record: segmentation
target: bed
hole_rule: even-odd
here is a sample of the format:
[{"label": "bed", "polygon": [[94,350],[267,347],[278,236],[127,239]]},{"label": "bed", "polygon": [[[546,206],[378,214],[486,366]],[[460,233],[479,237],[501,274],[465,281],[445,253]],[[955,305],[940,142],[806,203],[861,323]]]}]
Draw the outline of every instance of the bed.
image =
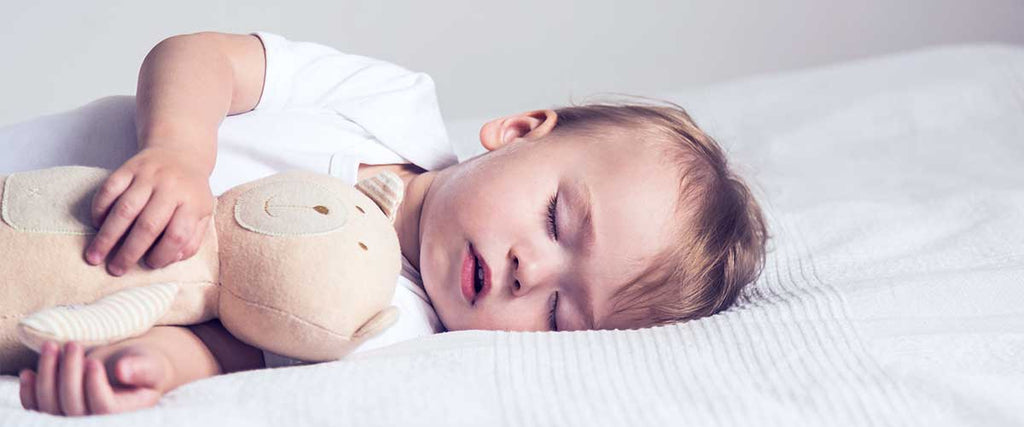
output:
[{"label": "bed", "polygon": [[[940,47],[658,95],[681,104],[729,151],[742,173],[754,181],[768,215],[772,237],[766,270],[731,310],[698,321],[641,330],[550,333],[461,332],[441,334],[362,353],[340,362],[226,375],[190,384],[171,393],[154,409],[106,417],[63,419],[20,410],[16,377],[0,378],[0,425],[100,424],[129,426],[376,425],[1024,425],[1024,161],[1024,47],[1004,45],[961,45]],[[449,123],[461,157],[472,156],[479,119]]]}]

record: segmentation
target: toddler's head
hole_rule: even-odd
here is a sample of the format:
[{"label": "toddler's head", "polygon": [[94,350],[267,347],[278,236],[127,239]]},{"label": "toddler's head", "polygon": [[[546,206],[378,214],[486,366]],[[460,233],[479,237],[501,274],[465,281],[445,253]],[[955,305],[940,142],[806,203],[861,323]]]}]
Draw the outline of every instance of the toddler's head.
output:
[{"label": "toddler's head", "polygon": [[646,327],[710,315],[729,307],[745,284],[754,281],[763,263],[766,234],[761,212],[749,189],[729,168],[724,154],[716,142],[699,128],[681,107],[667,104],[595,104],[529,112],[493,120],[483,126],[479,136],[486,153],[437,172],[424,199],[420,220],[420,272],[434,308],[448,330],[475,329],[520,330],[566,330]]}]

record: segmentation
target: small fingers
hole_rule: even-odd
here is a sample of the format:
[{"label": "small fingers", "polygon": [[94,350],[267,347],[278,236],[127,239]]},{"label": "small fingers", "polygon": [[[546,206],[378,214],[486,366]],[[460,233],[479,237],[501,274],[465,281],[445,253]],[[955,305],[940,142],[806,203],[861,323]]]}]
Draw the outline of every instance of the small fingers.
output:
[{"label": "small fingers", "polygon": [[36,379],[35,371],[25,369],[20,373],[19,378],[20,387],[19,392],[21,403],[24,409],[29,410],[37,410],[35,385]]},{"label": "small fingers", "polygon": [[36,403],[40,411],[55,415],[61,415],[57,391],[57,382],[58,348],[55,342],[49,341],[43,344],[38,364],[35,388],[36,394]]},{"label": "small fingers", "polygon": [[[152,189],[150,187],[137,184],[125,191],[113,206],[86,252],[87,261],[95,265],[103,261],[125,233],[148,202],[150,198]],[[112,265],[108,265],[108,271],[117,277],[126,271],[126,267],[122,270],[115,269]]]},{"label": "small fingers", "polygon": [[126,271],[138,262],[153,245],[164,231],[172,217],[177,206],[176,201],[156,191],[152,196],[145,208],[135,221],[123,243],[111,260],[109,266],[110,270],[115,274]]},{"label": "small fingers", "polygon": [[[185,207],[179,206],[170,220],[160,239],[146,260],[151,268],[161,268],[184,258],[184,251],[186,247],[193,239],[195,234],[202,235],[205,230],[197,228],[200,222],[200,218]],[[182,253],[181,259],[177,256]]]},{"label": "small fingers", "polygon": [[151,356],[141,355],[128,355],[117,360],[114,368],[116,381],[128,386],[155,389],[162,384],[160,384],[164,377],[164,369],[159,360]]},{"label": "small fingers", "polygon": [[188,259],[196,254],[201,246],[212,216],[208,215],[200,220],[194,233],[189,243],[185,246],[180,254],[180,260]]},{"label": "small fingers", "polygon": [[114,394],[106,373],[105,369],[99,360],[88,358],[85,362],[85,385],[86,403],[90,414],[106,414],[113,413],[115,409],[114,404]]},{"label": "small fingers", "polygon": [[83,392],[83,348],[75,342],[68,342],[64,348],[64,352],[59,371],[59,399],[62,411],[65,415],[74,416],[86,415],[86,407]]},{"label": "small fingers", "polygon": [[91,207],[91,217],[93,225],[98,228],[104,221],[111,206],[133,181],[133,175],[119,170],[112,173],[104,182],[98,190],[92,200]]}]

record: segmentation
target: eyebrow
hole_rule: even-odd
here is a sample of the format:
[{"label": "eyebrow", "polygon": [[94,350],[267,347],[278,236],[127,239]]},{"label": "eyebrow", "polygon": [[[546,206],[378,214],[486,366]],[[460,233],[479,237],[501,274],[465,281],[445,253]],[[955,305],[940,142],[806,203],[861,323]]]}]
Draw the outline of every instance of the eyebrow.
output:
[{"label": "eyebrow", "polygon": [[[595,236],[592,211],[592,194],[586,182],[581,180],[574,180],[572,185],[567,187],[568,199],[573,208],[574,215],[579,219],[576,229],[583,254],[589,255],[592,249]],[[585,319],[588,323],[588,329],[594,329],[596,324],[593,308],[593,301],[588,284],[584,282],[581,287],[583,300],[582,309]],[[578,216],[582,212],[582,217]]]}]

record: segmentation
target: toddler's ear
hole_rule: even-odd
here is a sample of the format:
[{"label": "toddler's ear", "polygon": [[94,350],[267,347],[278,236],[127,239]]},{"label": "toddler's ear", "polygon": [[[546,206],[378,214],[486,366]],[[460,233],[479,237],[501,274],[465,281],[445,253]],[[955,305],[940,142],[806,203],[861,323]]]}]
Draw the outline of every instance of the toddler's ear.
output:
[{"label": "toddler's ear", "polygon": [[533,139],[545,136],[552,130],[557,122],[557,113],[549,109],[544,110],[536,110],[495,119],[483,125],[480,131],[480,142],[489,151],[495,150],[513,141],[518,138]]}]

